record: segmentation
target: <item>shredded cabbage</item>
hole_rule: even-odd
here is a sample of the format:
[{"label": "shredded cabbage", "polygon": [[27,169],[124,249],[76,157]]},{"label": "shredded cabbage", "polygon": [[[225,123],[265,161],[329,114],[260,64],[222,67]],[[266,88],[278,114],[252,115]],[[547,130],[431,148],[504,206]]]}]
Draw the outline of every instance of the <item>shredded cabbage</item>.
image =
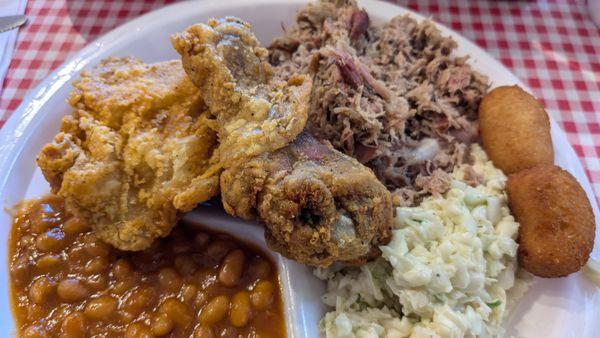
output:
[{"label": "shredded cabbage", "polygon": [[321,327],[326,337],[460,337],[471,336],[490,337],[503,334],[501,325],[516,297],[522,296],[528,285],[529,276],[516,270],[517,237],[519,225],[510,213],[504,191],[506,178],[500,170],[494,167],[480,146],[471,146],[472,169],[482,177],[482,183],[475,188],[464,183],[465,165],[454,170],[451,189],[442,196],[426,198],[418,207],[397,208],[392,239],[388,245],[381,247],[382,257],[361,267],[335,267],[314,270],[316,276],[327,281],[327,291],[322,300],[335,309],[322,318]]}]

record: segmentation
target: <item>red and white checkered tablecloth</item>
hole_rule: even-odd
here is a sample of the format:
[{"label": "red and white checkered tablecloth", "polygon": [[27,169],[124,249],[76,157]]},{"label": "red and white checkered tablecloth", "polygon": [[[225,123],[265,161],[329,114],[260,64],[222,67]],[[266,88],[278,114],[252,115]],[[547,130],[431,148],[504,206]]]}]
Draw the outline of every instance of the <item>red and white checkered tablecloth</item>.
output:
[{"label": "red and white checkered tablecloth", "polygon": [[[600,31],[587,16],[584,1],[439,1],[433,0],[419,1],[397,0],[398,3],[432,18],[452,28],[478,44],[506,65],[521,79],[530,86],[568,135],[569,140],[580,158],[593,185],[597,198],[600,202]],[[144,13],[163,6],[173,0],[29,0],[26,11],[30,23],[20,31],[13,59],[2,87],[0,103],[0,127],[18,106],[26,93],[66,59],[99,36],[117,26]]]}]

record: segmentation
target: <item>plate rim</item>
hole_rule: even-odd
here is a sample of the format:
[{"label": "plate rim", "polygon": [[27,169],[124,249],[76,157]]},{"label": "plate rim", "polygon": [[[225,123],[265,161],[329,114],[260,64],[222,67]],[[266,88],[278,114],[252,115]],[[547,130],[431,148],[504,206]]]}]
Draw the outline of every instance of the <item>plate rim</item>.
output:
[{"label": "plate rim", "polygon": [[[203,1],[198,0],[174,3],[144,14],[119,26],[100,36],[66,60],[62,64],[49,74],[34,88],[30,89],[17,108],[12,113],[0,130],[0,173],[7,174],[0,174],[0,192],[4,192],[20,154],[31,136],[31,131],[39,128],[40,119],[39,114],[40,109],[58,90],[73,80],[74,74],[86,67],[101,51],[118,43],[120,35],[132,29],[168,14],[201,3],[204,11],[209,11],[213,8],[224,9],[248,4],[246,0],[232,0],[225,3],[214,0]],[[461,34],[445,25],[405,7],[399,5],[377,0],[358,0],[359,6],[364,7],[378,7],[377,11],[390,8],[393,13],[407,13],[419,21],[428,19],[437,27],[445,31],[444,35],[449,36],[456,41],[459,46],[466,47],[475,52],[470,54],[472,59],[475,53],[478,59],[484,58],[486,63],[490,63],[511,78],[518,85],[528,92],[533,92],[516,75],[489,53]],[[585,172],[581,158],[576,154],[563,129],[558,125],[553,117],[549,114],[553,132],[553,136],[558,135],[568,147],[565,151],[577,160],[568,162],[574,167],[564,168],[570,171],[581,171],[585,180],[581,183],[585,190],[597,218],[598,218],[598,208],[594,192],[589,179]],[[300,6],[308,0],[255,0],[253,4],[267,4],[274,3]],[[9,276],[8,263],[4,271]],[[14,327],[14,315],[10,319]],[[553,145],[557,144],[553,137]]]}]

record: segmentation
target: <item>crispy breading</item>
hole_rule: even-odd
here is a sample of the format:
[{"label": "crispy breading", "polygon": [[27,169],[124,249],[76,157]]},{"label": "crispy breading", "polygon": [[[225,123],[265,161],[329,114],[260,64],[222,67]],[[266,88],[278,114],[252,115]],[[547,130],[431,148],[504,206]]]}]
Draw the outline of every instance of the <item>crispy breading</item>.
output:
[{"label": "crispy breading", "polygon": [[495,88],[484,97],[479,106],[480,132],[484,149],[496,167],[500,168],[507,175],[542,164],[551,164],[555,161],[550,131],[550,124],[548,116],[542,105],[532,96],[516,85]]},{"label": "crispy breading", "polygon": [[302,133],[287,147],[258,156],[238,167],[224,171],[221,177],[222,201],[228,213],[244,218],[251,218],[257,215],[265,222],[265,234],[268,245],[285,256],[306,264],[325,267],[337,261],[359,263],[379,255],[378,246],[387,244],[391,235],[392,206],[390,193],[369,169],[354,159],[332,148],[331,144],[323,144],[307,133]]},{"label": "crispy breading", "polygon": [[221,163],[224,167],[234,166],[243,161],[266,152],[282,148],[294,139],[304,128],[308,114],[309,100],[312,83],[310,78],[304,75],[294,76],[287,81],[281,81],[273,77],[271,67],[267,61],[267,50],[262,48],[252,32],[249,24],[237,18],[228,17],[220,20],[210,19],[207,24],[198,24],[188,27],[184,32],[173,35],[172,42],[174,47],[182,57],[183,65],[190,78],[201,91],[208,106],[218,120]]},{"label": "crispy breading", "polygon": [[389,240],[392,209],[390,194],[370,170],[351,158],[319,142],[307,134],[300,134],[306,122],[312,81],[306,76],[293,76],[286,82],[278,81],[271,73],[271,69],[266,60],[266,50],[262,48],[247,23],[235,18],[225,18],[194,25],[172,38],[176,50],[181,54],[184,67],[192,80],[200,89],[210,109],[216,117],[219,125],[220,153],[223,172],[221,176],[222,201],[227,212],[235,216],[246,218],[257,217],[264,222],[266,239],[270,247],[288,257],[311,265],[326,266],[336,261],[355,262],[376,256],[379,246]]},{"label": "crispy breading", "polygon": [[590,203],[583,189],[571,174],[555,165],[542,165],[509,176],[506,188],[510,207],[516,219],[520,223],[518,256],[519,262],[526,270],[538,276],[545,277],[561,277],[577,271],[586,263],[593,248],[595,233],[595,219]]},{"label": "crispy breading", "polygon": [[192,209],[197,203],[207,200],[218,193],[218,176],[205,172],[217,160],[213,153],[217,143],[214,121],[208,113],[198,90],[186,76],[179,61],[169,61],[149,65],[133,59],[109,58],[89,72],[84,72],[74,86],[69,101],[74,110],[73,114],[64,118],[60,131],[53,141],[44,147],[36,160],[54,193],[64,198],[68,209],[91,224],[100,238],[121,250],[140,250],[149,246],[155,238],[166,236],[177,222],[180,213]]}]

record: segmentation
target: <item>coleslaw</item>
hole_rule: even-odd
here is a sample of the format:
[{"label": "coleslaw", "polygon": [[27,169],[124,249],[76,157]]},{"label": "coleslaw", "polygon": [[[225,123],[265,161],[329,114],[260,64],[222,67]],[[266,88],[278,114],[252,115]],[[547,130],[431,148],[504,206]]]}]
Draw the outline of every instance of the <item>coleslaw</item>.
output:
[{"label": "coleslaw", "polygon": [[381,247],[382,257],[361,267],[333,267],[315,270],[315,276],[327,281],[327,291],[322,300],[334,309],[321,320],[321,328],[326,337],[466,337],[470,336],[491,337],[503,334],[502,323],[513,304],[526,291],[530,278],[526,273],[520,271],[516,260],[518,224],[510,213],[504,191],[506,176],[489,161],[484,151],[477,145],[472,145],[470,153],[473,163],[470,167],[479,177],[479,184],[473,188],[464,182],[468,165],[463,165],[455,169],[450,189],[442,196],[426,198],[419,206],[397,208],[392,239],[388,245]]}]

